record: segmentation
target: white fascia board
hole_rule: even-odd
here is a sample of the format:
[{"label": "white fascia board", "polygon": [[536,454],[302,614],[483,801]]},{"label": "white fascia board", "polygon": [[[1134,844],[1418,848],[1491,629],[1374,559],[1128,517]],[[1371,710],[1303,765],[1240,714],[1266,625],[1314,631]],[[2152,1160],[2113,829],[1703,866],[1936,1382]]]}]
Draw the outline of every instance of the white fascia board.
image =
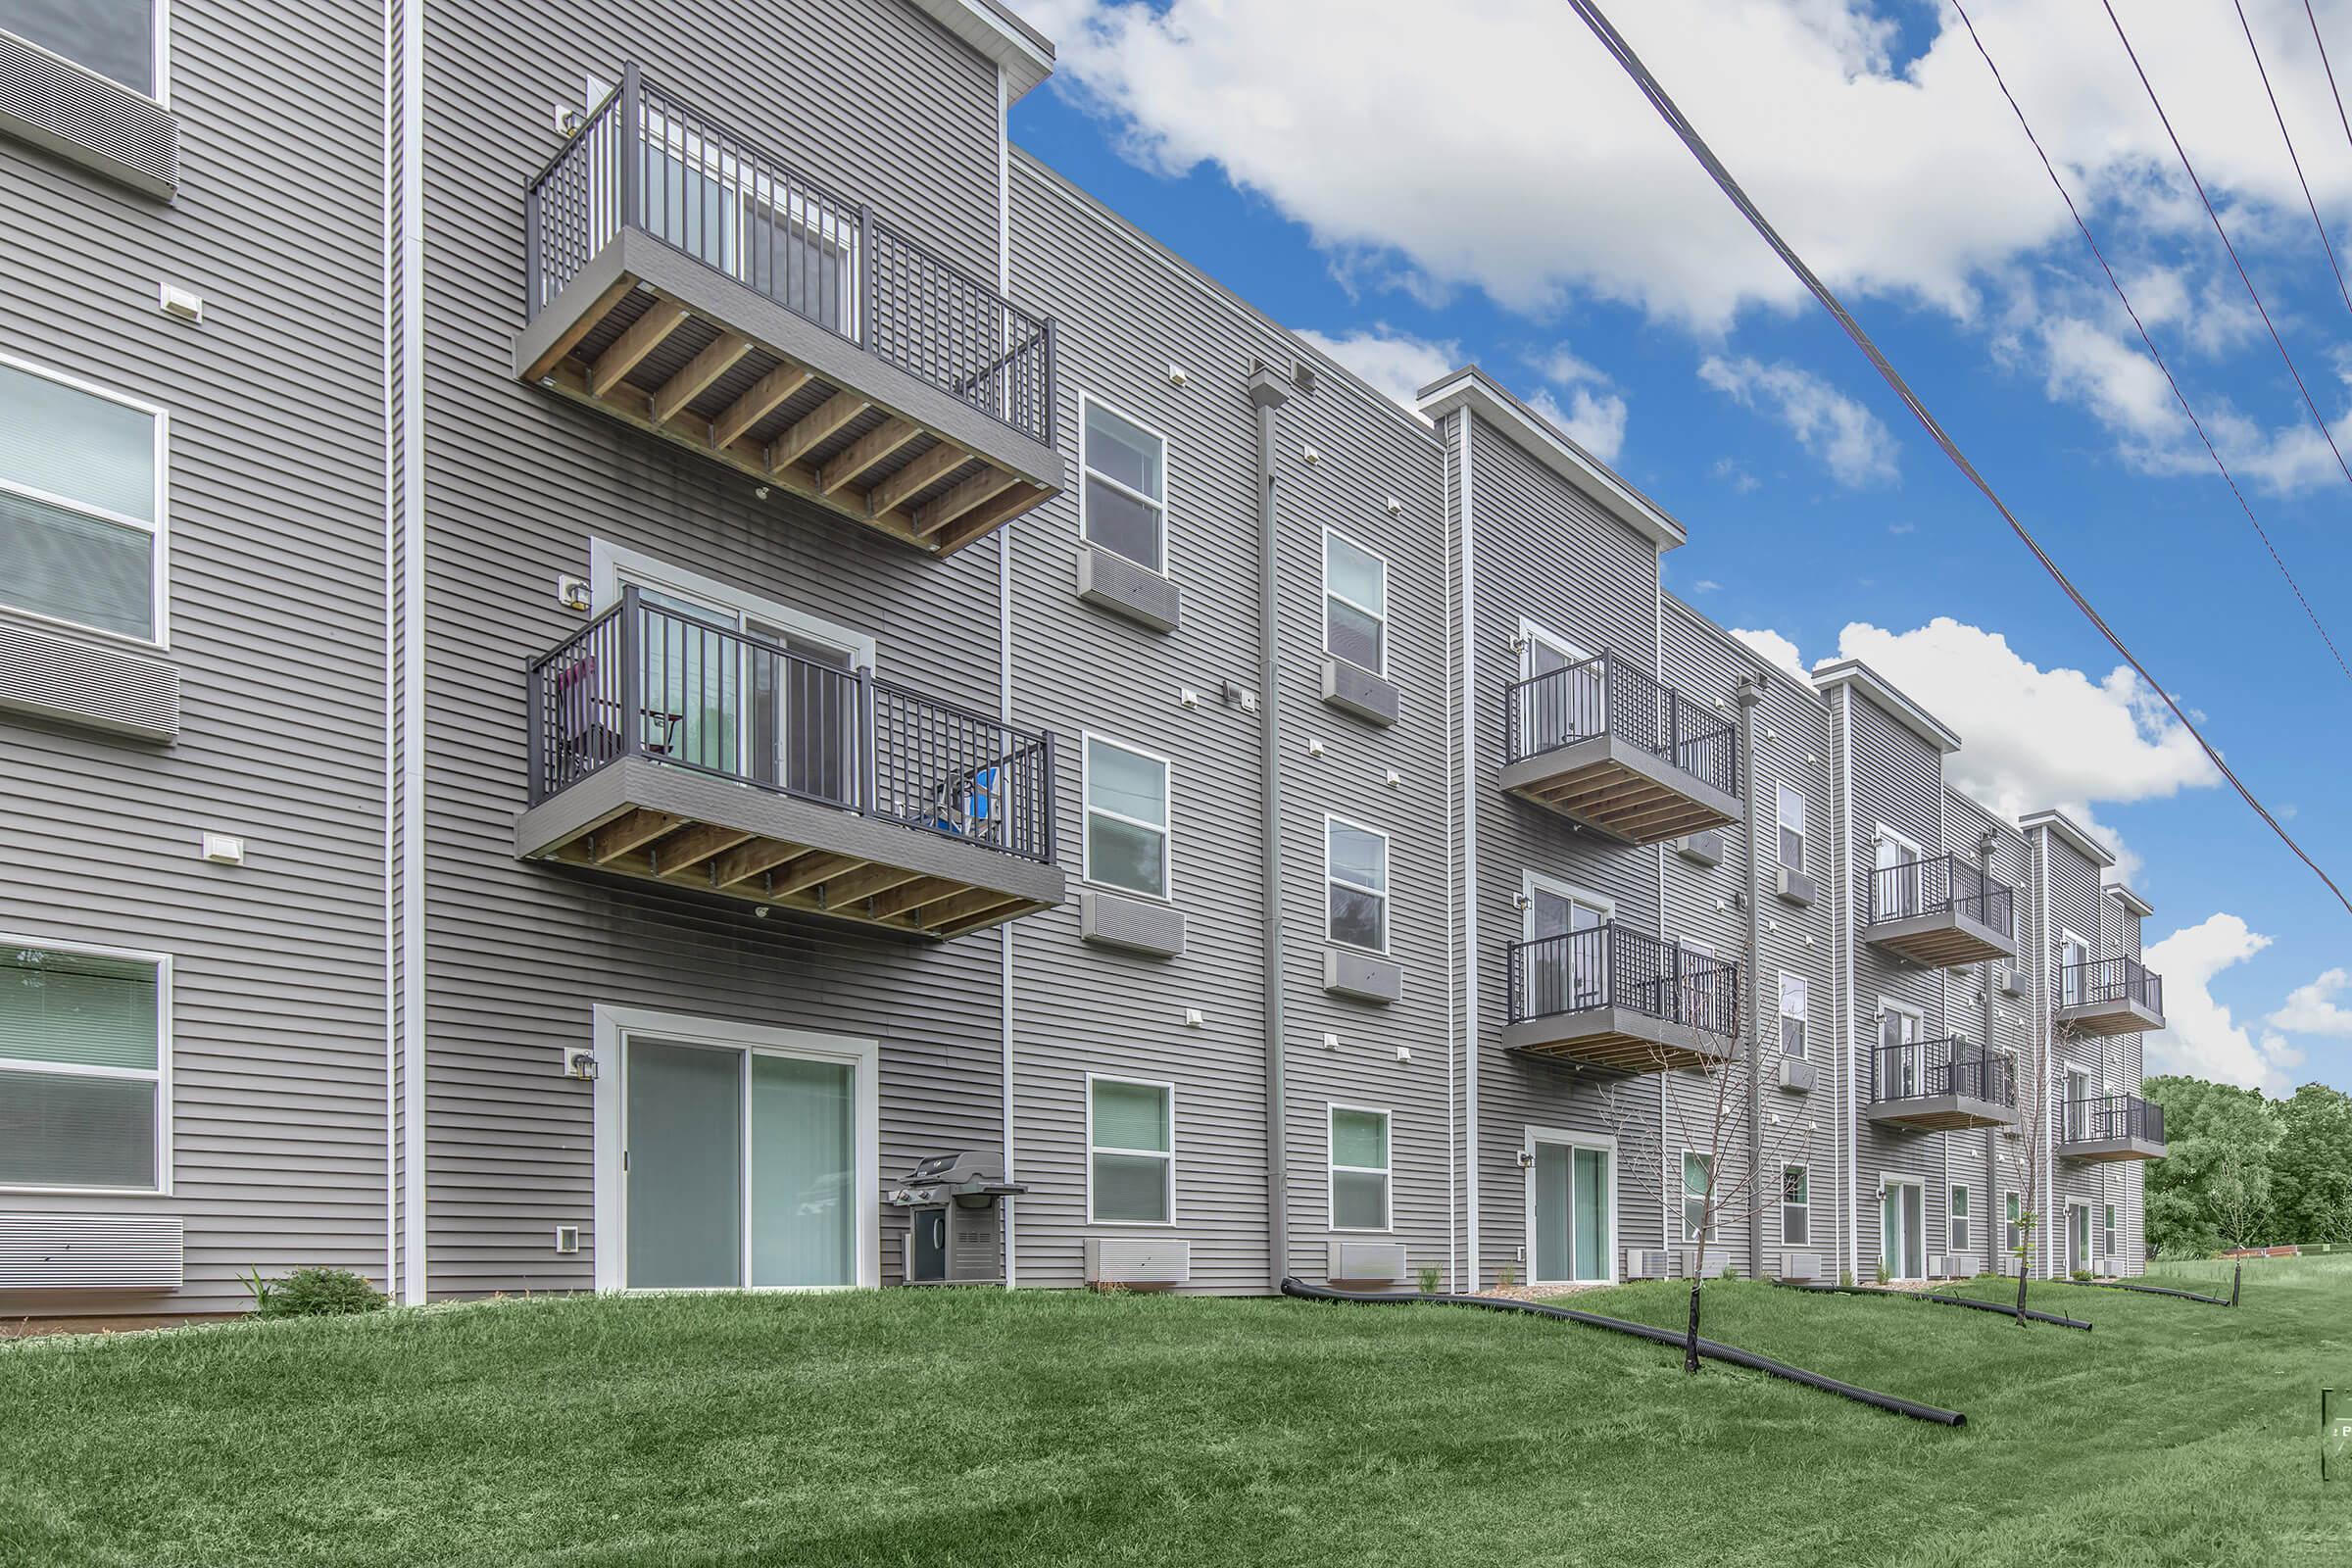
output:
[{"label": "white fascia board", "polygon": [[2106,890],[2109,896],[2130,912],[2141,918],[2152,917],[2155,912],[2154,907],[2124,883],[2109,884]]},{"label": "white fascia board", "polygon": [[1051,75],[1054,65],[1054,46],[1004,7],[987,0],[909,0],[909,4],[1004,71],[1007,103],[1015,102]]},{"label": "white fascia board", "polygon": [[2044,826],[2094,865],[2103,869],[2116,865],[2116,857],[2088,833],[2086,829],[2060,810],[2052,808],[2028,814],[2019,819],[2021,827],[2029,831]]},{"label": "white fascia board", "polygon": [[1663,552],[1688,542],[1682,525],[1619,475],[1511,395],[1477,367],[1467,367],[1426,387],[1417,395],[1416,408],[1433,420],[1459,408],[1468,408],[1494,425],[1601,509]]},{"label": "white fascia board", "polygon": [[1927,710],[1859,660],[1848,660],[1816,668],[1812,677],[1816,687],[1825,691],[1840,685],[1851,685],[1942,755],[1960,750],[1961,739]]}]

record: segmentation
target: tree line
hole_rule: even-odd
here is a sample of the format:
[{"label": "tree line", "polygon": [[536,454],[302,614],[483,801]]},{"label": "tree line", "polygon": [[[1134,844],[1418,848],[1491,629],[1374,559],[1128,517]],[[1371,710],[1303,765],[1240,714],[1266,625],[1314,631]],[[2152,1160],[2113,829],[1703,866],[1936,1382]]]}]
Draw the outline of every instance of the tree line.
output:
[{"label": "tree line", "polygon": [[2182,1076],[2147,1078],[2141,1093],[2164,1109],[2168,1155],[2145,1168],[2145,1234],[2150,1254],[2183,1256],[2243,1248],[2352,1242],[2352,1097],[2320,1083],[2306,1084],[2285,1099],[2272,1100],[2260,1092]]}]

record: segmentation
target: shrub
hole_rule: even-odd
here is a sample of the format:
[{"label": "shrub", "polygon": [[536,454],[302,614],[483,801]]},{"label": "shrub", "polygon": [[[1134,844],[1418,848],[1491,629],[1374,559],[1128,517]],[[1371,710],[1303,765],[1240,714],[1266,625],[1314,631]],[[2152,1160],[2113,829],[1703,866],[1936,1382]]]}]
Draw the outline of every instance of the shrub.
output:
[{"label": "shrub", "polygon": [[2072,1271],[2071,1278],[2078,1283],[2089,1281],[2094,1277],[2089,1269],[2079,1268]]},{"label": "shrub", "polygon": [[1876,1283],[1882,1286],[1887,1285],[1891,1278],[1889,1267],[1885,1259],[1881,1257],[1876,1268]]},{"label": "shrub", "polygon": [[1420,1290],[1425,1295],[1437,1295],[1441,1281],[1442,1271],[1437,1265],[1425,1264],[1417,1268],[1416,1275]]},{"label": "shrub", "polygon": [[1513,1288],[1516,1282],[1515,1270],[1508,1266],[1504,1266],[1497,1273],[1497,1288],[1505,1290]]},{"label": "shrub", "polygon": [[387,1305],[389,1299],[358,1273],[336,1268],[311,1267],[295,1270],[278,1279],[266,1282],[255,1268],[245,1283],[254,1298],[256,1314],[266,1318],[323,1315],[349,1315],[375,1311]]},{"label": "shrub", "polygon": [[1842,1288],[1852,1288],[1855,1284],[1855,1277],[1852,1269],[1840,1269],[1839,1283]]}]

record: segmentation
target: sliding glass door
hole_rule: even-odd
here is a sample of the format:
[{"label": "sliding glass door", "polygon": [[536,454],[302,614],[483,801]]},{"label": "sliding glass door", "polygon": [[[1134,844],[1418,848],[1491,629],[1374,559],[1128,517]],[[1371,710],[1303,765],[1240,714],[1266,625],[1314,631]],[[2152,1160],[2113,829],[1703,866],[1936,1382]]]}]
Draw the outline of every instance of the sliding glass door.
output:
[{"label": "sliding glass door", "polygon": [[1604,1148],[1539,1139],[1534,1143],[1533,1199],[1534,1242],[1532,1279],[1543,1283],[1606,1282],[1611,1278],[1609,1248],[1609,1152]]},{"label": "sliding glass door", "polygon": [[858,1282],[858,1066],[853,1062],[767,1049],[690,1044],[633,1035],[625,1046],[622,1168],[625,1196],[625,1285],[632,1290],[847,1286]]}]

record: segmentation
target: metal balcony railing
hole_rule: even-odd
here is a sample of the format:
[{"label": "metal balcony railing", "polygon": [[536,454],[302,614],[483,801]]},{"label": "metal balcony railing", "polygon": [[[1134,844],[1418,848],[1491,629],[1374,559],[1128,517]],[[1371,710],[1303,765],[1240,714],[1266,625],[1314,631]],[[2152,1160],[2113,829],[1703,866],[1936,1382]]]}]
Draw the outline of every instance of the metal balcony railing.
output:
[{"label": "metal balcony railing", "polygon": [[1606,735],[1622,738],[1728,795],[1739,793],[1738,734],[1735,723],[1654,679],[1648,672],[1604,653],[1569,666],[1512,682],[1505,690],[1505,764]]},{"label": "metal balcony railing", "polygon": [[2014,1108],[2015,1102],[2014,1066],[2004,1054],[1990,1054],[1965,1039],[1948,1038],[1882,1045],[1872,1053],[1872,1102],[1880,1103],[1953,1096]]},{"label": "metal balcony railing", "polygon": [[2140,1140],[2158,1144],[2166,1143],[2163,1107],[2133,1095],[2111,1095],[2064,1102],[2060,1107],[2060,1145]]},{"label": "metal balcony railing", "polygon": [[1985,876],[1978,866],[1957,856],[1946,854],[1876,869],[1870,878],[1866,924],[1875,924],[1929,914],[1958,912],[2013,940],[2015,935],[2015,892],[2008,886]]},{"label": "metal balcony railing", "polygon": [[1509,1023],[1615,1004],[1665,1021],[1691,1025],[1725,1037],[1737,1036],[1740,1025],[1740,966],[1736,961],[1705,956],[1638,929],[1612,924],[1512,944],[1507,951],[1507,1007]]},{"label": "metal balcony railing", "polygon": [[624,228],[637,228],[1041,443],[1052,445],[1056,368],[1054,322],[1022,309],[862,204],[844,198],[648,81],[629,64],[619,84],[586,119],[529,186],[526,198],[526,318],[534,317]]},{"label": "metal balcony railing", "polygon": [[624,757],[642,757],[794,798],[952,837],[1049,865],[1054,859],[1054,760],[1052,735],[1022,729],[847,666],[823,662],[757,635],[646,602],[632,586],[613,607],[528,668],[529,795],[535,806]]},{"label": "metal balcony railing", "polygon": [[2163,1013],[2162,976],[2145,968],[2137,959],[2121,956],[2062,965],[2057,1006],[2066,1007],[2116,1002],[2136,1002],[2161,1017]]}]

